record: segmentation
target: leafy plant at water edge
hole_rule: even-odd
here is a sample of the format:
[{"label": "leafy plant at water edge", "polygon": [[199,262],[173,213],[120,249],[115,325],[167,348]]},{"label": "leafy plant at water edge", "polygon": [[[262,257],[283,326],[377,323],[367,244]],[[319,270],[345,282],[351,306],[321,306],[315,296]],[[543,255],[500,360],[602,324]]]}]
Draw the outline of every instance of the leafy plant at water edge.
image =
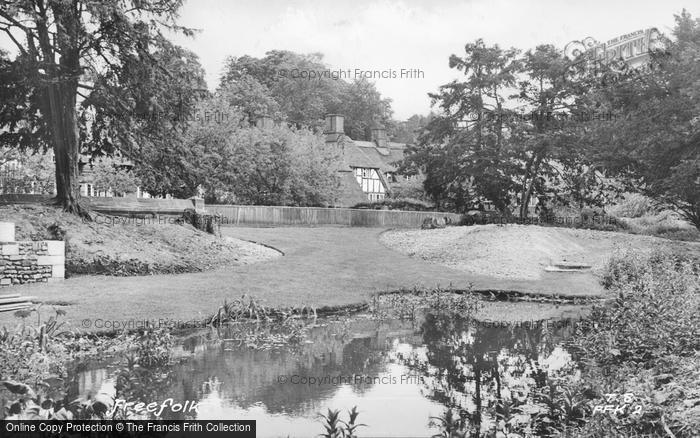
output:
[{"label": "leafy plant at water edge", "polygon": [[342,437],[342,431],[340,425],[340,410],[331,410],[329,407],[327,414],[319,414],[322,420],[326,433],[319,435],[325,438],[338,438]]},{"label": "leafy plant at water edge", "polygon": [[38,310],[36,325],[28,324],[26,321],[35,309],[15,312],[23,321],[12,330],[4,326],[0,332],[0,378],[20,381],[35,386],[45,379],[51,378],[62,375],[65,371],[64,363],[69,359],[70,353],[64,342],[57,342],[56,338],[64,338],[71,332],[61,330],[63,323],[58,320],[65,313],[59,309],[55,309],[55,314],[42,323]]},{"label": "leafy plant at water edge", "polygon": [[136,347],[136,354],[138,358],[138,365],[146,367],[157,367],[167,365],[171,359],[171,353],[173,345],[173,340],[169,331],[162,329],[146,331],[139,337],[134,340]]},{"label": "leafy plant at water edge", "polygon": [[244,347],[260,350],[266,350],[277,347],[299,345],[307,337],[306,333],[309,325],[299,321],[289,319],[279,324],[271,325],[267,324],[249,323],[242,322],[242,323],[228,325],[226,329],[224,342],[226,347],[232,344],[237,348]]},{"label": "leafy plant at water edge", "polygon": [[610,306],[595,306],[587,324],[580,325],[577,334],[576,346],[604,365],[628,361],[643,363],[664,357],[670,354],[689,355],[700,349],[700,265],[693,260],[662,252],[655,252],[647,257],[626,251],[612,258],[603,281],[618,296]]},{"label": "leafy plant at water edge", "polygon": [[437,288],[429,290],[416,287],[412,289],[402,289],[394,293],[382,294],[373,296],[371,303],[370,310],[375,317],[382,318],[390,317],[409,320],[415,320],[420,311],[426,309],[438,312],[452,312],[467,315],[471,315],[477,312],[482,306],[480,297],[470,291],[455,292],[447,289]]},{"label": "leafy plant at water edge", "polygon": [[669,436],[696,436],[700,429],[700,421],[692,412],[693,403],[688,404],[688,398],[699,392],[697,356],[700,349],[700,266],[696,259],[667,252],[656,251],[648,255],[626,252],[618,253],[611,259],[604,277],[604,283],[617,298],[607,305],[595,306],[587,319],[577,327],[572,347],[589,366],[583,378],[600,393],[621,392],[633,392],[642,399],[644,408],[641,416],[612,417],[605,415],[595,416],[578,430],[584,436],[624,436],[636,433]]},{"label": "leafy plant at water edge", "polygon": [[242,297],[231,302],[225,301],[215,314],[206,319],[206,324],[213,326],[220,326],[228,323],[253,319],[259,322],[284,321],[291,318],[317,318],[317,313],[316,308],[312,306],[291,307],[284,309],[275,309],[266,306],[254,298],[243,294]]},{"label": "leafy plant at water edge", "polygon": [[28,385],[13,381],[0,381],[8,391],[19,398],[10,402],[3,413],[3,419],[8,420],[90,420],[105,419],[104,415],[107,411],[107,404],[100,400],[92,398],[84,400],[78,399],[71,402],[66,398],[55,400],[48,395],[49,384],[41,382],[40,389],[35,391]]},{"label": "leafy plant at water edge", "polygon": [[349,420],[345,421],[341,419],[339,410],[331,410],[329,407],[327,414],[319,414],[326,432],[318,436],[326,438],[358,438],[356,432],[358,428],[367,426],[366,425],[357,423],[357,418],[359,415],[356,405],[350,410],[348,412]]},{"label": "leafy plant at water edge", "polygon": [[461,418],[455,415],[452,409],[447,409],[440,417],[430,417],[430,422],[431,426],[437,427],[441,430],[439,433],[432,436],[432,438],[467,438],[472,432],[472,428]]},{"label": "leafy plant at water edge", "polygon": [[126,379],[126,372],[119,373],[121,389],[147,388],[152,389],[156,387],[154,383],[164,381],[160,367],[170,364],[170,354],[173,342],[169,332],[162,330],[144,332],[136,335],[124,334],[116,338],[78,336],[67,330],[61,330],[65,326],[58,320],[65,312],[58,310],[44,322],[38,315],[35,326],[27,323],[34,309],[15,313],[23,320],[14,330],[3,327],[0,331],[0,367],[2,387],[12,395],[0,399],[3,403],[2,417],[6,419],[44,419],[48,420],[83,419],[103,419],[113,404],[113,398],[105,394],[72,400],[67,398],[69,382],[64,381],[67,374],[67,364],[82,357],[102,357],[106,354],[126,350],[127,362],[123,370],[136,370]]}]

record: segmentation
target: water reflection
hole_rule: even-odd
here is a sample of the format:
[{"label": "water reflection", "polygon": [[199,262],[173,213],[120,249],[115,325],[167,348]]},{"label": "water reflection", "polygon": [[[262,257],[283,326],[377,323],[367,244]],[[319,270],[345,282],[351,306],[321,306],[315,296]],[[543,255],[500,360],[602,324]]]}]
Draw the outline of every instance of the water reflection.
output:
[{"label": "water reflection", "polygon": [[533,414],[546,412],[546,406],[535,401],[536,390],[547,386],[549,374],[555,373],[574,372],[570,356],[560,345],[570,335],[573,327],[569,324],[560,324],[560,328],[553,330],[546,324],[540,324],[534,327],[520,326],[494,326],[469,319],[453,313],[428,313],[421,327],[421,332],[426,351],[413,351],[409,354],[400,356],[400,362],[426,377],[429,398],[449,408],[457,409],[464,429],[470,430],[474,434],[496,430],[496,421],[528,423]]},{"label": "water reflection", "polygon": [[[198,419],[253,419],[258,421],[258,436],[317,436],[322,429],[317,414],[329,408],[347,410],[356,404],[361,412],[359,421],[370,426],[361,430],[361,436],[430,436],[438,431],[429,426],[429,418],[442,415],[446,408],[452,408],[473,432],[493,430],[498,420],[528,422],[529,416],[544,408],[535,402],[534,391],[545,386],[551,373],[574,373],[571,358],[562,346],[572,327],[524,326],[493,327],[453,313],[427,313],[415,321],[375,320],[368,317],[358,317],[345,321],[330,321],[309,331],[308,343],[296,347],[262,351],[233,347],[223,340],[231,334],[210,332],[187,338],[180,347],[188,358],[169,369],[166,377],[150,391],[139,392],[138,397],[153,397],[145,402],[166,400],[195,400],[200,403]],[[101,376],[92,372],[91,376],[78,378],[80,393],[100,390],[94,381]],[[193,416],[180,413],[167,415],[167,419]],[[102,386],[113,384],[113,377],[103,379]]]}]

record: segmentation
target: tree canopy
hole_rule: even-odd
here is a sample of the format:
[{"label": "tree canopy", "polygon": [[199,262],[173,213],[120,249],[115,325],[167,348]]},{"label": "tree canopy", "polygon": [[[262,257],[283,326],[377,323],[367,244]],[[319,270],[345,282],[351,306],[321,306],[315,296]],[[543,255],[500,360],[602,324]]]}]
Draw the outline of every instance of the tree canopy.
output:
[{"label": "tree canopy", "polygon": [[[170,50],[179,50],[165,39],[164,30],[179,31],[191,35],[192,31],[176,25],[177,14],[183,0],[99,2],[76,0],[5,0],[0,5],[0,29],[15,46],[18,55],[13,59],[3,59],[0,68],[0,110],[3,133],[0,137],[3,146],[54,150],[57,200],[67,211],[80,213],[78,180],[81,133],[100,126],[99,135],[93,130],[91,141],[100,146],[126,145],[116,139],[142,127],[138,123],[130,121],[154,110],[168,107],[170,95],[156,90],[168,90],[175,77],[162,62]],[[79,102],[82,109],[94,115],[92,124],[82,122],[78,108]],[[133,125],[137,129],[131,132],[122,126]],[[150,134],[146,126],[144,135]],[[140,85],[135,91],[130,87]]]},{"label": "tree canopy", "polygon": [[700,227],[700,125],[698,115],[700,92],[698,80],[700,52],[700,23],[685,12],[677,17],[672,41],[667,39],[664,50],[653,50],[645,67],[636,69],[619,60],[591,65],[585,56],[571,60],[552,45],[541,45],[524,53],[486,45],[481,39],[466,45],[463,56],[450,56],[450,66],[464,74],[464,78],[441,86],[438,92],[430,95],[438,111],[423,130],[417,145],[410,148],[402,166],[404,172],[424,172],[424,188],[442,208],[463,211],[488,200],[505,215],[516,209],[520,217],[528,217],[528,207],[536,200],[542,213],[554,205],[583,207],[604,205],[624,189],[640,191],[677,211],[693,224]]},{"label": "tree canopy", "polygon": [[[302,127],[313,129],[323,129],[326,114],[337,113],[345,115],[345,133],[353,139],[364,140],[369,139],[369,130],[377,124],[393,128],[392,119],[391,101],[381,96],[373,83],[363,79],[348,82],[341,78],[334,78],[328,74],[324,74],[328,69],[321,54],[311,54],[303,55],[288,51],[275,50],[268,52],[264,58],[256,58],[249,56],[229,57],[222,75],[219,88],[231,90],[237,95],[240,107],[250,116],[258,117],[265,115]],[[312,73],[316,76],[311,78],[307,77]]]},{"label": "tree canopy", "polygon": [[647,195],[663,205],[679,211],[685,219],[700,229],[700,116],[700,25],[700,20],[693,18],[685,10],[677,17],[672,39],[666,40],[666,48],[652,53],[652,66],[642,74],[625,74],[612,86],[600,88],[595,96],[598,102],[625,116],[616,119],[610,124],[601,126],[592,133],[598,146],[596,152],[597,158],[619,177],[624,179],[630,187]]}]

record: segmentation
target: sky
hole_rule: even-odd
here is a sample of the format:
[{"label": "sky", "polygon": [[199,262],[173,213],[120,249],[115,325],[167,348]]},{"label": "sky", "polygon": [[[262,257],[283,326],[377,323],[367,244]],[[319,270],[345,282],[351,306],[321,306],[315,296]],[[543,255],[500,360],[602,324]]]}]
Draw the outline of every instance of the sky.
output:
[{"label": "sky", "polygon": [[[382,95],[391,98],[395,119],[403,120],[414,114],[427,114],[430,110],[429,92],[436,92],[439,86],[460,76],[448,67],[450,54],[463,54],[465,44],[481,37],[486,43],[526,50],[539,44],[550,43],[562,48],[569,42],[590,36],[601,42],[641,29],[656,27],[664,33],[670,33],[674,23],[674,16],[685,8],[696,17],[700,15],[700,2],[693,0],[636,1],[604,0],[567,1],[538,0],[482,0],[460,1],[434,0],[338,0],[332,1],[282,0],[187,0],[181,15],[181,24],[202,30],[194,39],[177,38],[178,42],[198,54],[206,71],[209,88],[216,88],[226,57],[247,55],[262,57],[269,50],[284,49],[302,53],[320,52],[331,70],[350,70],[350,78],[365,74],[355,71],[388,71],[385,76],[395,73],[395,77],[377,78],[375,73],[370,73]],[[401,77],[401,69],[419,69],[422,73],[407,74]]]},{"label": "sky", "polygon": [[[350,70],[350,79],[366,71],[384,73],[386,79],[369,74],[383,96],[391,99],[395,118],[402,121],[414,114],[427,114],[431,108],[428,93],[437,91],[439,86],[460,76],[448,66],[449,55],[463,55],[465,44],[481,37],[486,43],[525,50],[548,42],[562,48],[569,42],[590,36],[599,41],[606,41],[620,35],[652,27],[669,34],[674,24],[673,16],[685,8],[696,17],[700,15],[700,2],[696,0],[633,1],[611,0],[349,0],[319,1],[301,0],[187,0],[181,12],[180,24],[201,30],[193,39],[174,35],[175,41],[196,53],[206,71],[209,89],[216,89],[226,57],[247,55],[261,57],[269,50],[289,50],[300,53],[321,52],[330,70]],[[414,74],[401,76],[401,69]],[[0,46],[6,46],[0,38]]]}]

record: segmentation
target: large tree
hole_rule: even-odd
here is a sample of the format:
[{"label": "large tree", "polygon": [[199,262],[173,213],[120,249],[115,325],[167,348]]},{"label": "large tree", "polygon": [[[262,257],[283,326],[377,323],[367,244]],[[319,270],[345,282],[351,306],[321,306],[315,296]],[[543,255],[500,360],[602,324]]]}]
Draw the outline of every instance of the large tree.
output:
[{"label": "large tree", "polygon": [[404,172],[421,171],[425,174],[425,189],[442,208],[464,210],[481,200],[491,201],[500,210],[506,213],[513,188],[507,138],[513,130],[512,123],[516,120],[508,115],[512,113],[504,104],[506,100],[505,92],[515,85],[518,64],[515,49],[503,50],[497,46],[488,47],[481,39],[466,45],[464,56],[451,55],[450,66],[463,73],[465,79],[453,81],[440,87],[439,92],[429,95],[440,111],[427,125],[416,147],[410,148],[401,168]]},{"label": "large tree", "polygon": [[[514,96],[521,105],[525,116],[518,133],[513,139],[517,162],[521,163],[521,173],[518,178],[519,217],[524,218],[528,217],[528,207],[534,198],[552,198],[553,189],[569,186],[579,198],[587,193],[578,189],[576,181],[585,181],[591,167],[584,164],[583,143],[579,139],[585,125],[587,109],[582,108],[578,98],[585,93],[585,76],[577,75],[578,71],[572,68],[560,50],[551,45],[540,45],[524,54],[521,61],[520,80],[518,85],[519,93]],[[582,176],[572,181],[569,177],[573,172]],[[569,179],[563,184],[557,184],[562,179]],[[564,198],[560,194],[554,193],[555,198]]]},{"label": "large tree", "polygon": [[431,96],[439,111],[423,131],[417,146],[410,149],[402,167],[407,171],[422,171],[426,174],[425,189],[445,208],[463,210],[482,200],[489,201],[504,214],[509,215],[515,203],[521,218],[527,218],[531,201],[535,198],[543,206],[559,203],[576,203],[578,207],[599,202],[605,180],[600,170],[590,159],[588,133],[598,121],[591,117],[596,110],[593,99],[589,97],[592,79],[582,66],[571,66],[560,51],[550,45],[542,45],[519,56],[515,50],[503,50],[496,46],[487,47],[481,39],[466,45],[464,56],[451,55],[450,66],[464,73],[464,78],[442,86],[439,91]]},{"label": "large tree", "polygon": [[224,114],[215,109],[199,105],[200,101],[208,97],[203,70],[196,55],[161,38],[154,38],[147,53],[133,53],[124,57],[119,69],[97,78],[92,89],[80,106],[80,123],[83,146],[94,156],[113,155],[118,154],[126,157],[134,164],[134,173],[139,177],[143,189],[153,195],[172,195],[178,197],[188,197],[197,194],[199,181],[193,164],[197,158],[186,142],[186,134],[191,124],[214,120],[220,123],[227,123]]},{"label": "large tree", "polygon": [[233,203],[275,205],[331,205],[335,199],[338,187],[337,170],[340,164],[332,148],[327,148],[323,136],[304,128],[298,129],[283,123],[261,126],[250,123],[249,115],[232,96],[230,88],[222,88],[213,95],[199,102],[196,111],[202,113],[208,111],[216,117],[194,119],[189,121],[183,140],[184,149],[189,152],[184,172],[192,177],[197,187],[203,188],[206,203]]},{"label": "large tree", "polygon": [[[1,105],[23,104],[8,117],[0,119],[1,126],[11,134],[2,136],[3,142],[12,146],[50,147],[55,152],[57,201],[67,211],[80,213],[78,178],[80,145],[78,106],[79,98],[90,98],[87,94],[102,78],[121,77],[131,60],[152,60],[151,42],[165,40],[161,32],[166,28],[191,33],[186,29],[176,26],[175,21],[183,0],[123,0],[111,2],[76,0],[5,0],[0,5],[0,29],[15,46],[18,55],[9,63],[4,63],[4,77],[1,94],[12,96],[12,100],[3,100]],[[117,107],[124,96],[115,93],[109,104]],[[125,103],[122,108],[122,117],[130,117],[131,104]],[[103,100],[94,104],[107,105]]]},{"label": "large tree", "polygon": [[371,139],[370,132],[373,127],[382,126],[391,130],[392,125],[391,99],[383,98],[373,83],[365,79],[360,79],[343,86],[336,107],[327,108],[332,112],[343,114],[345,118],[345,131],[352,139],[367,140]]},{"label": "large tree", "polygon": [[622,116],[593,132],[598,147],[597,158],[632,188],[679,212],[683,217],[700,229],[700,116],[700,20],[693,18],[684,10],[676,19],[676,25],[673,31],[673,40],[667,40],[665,48],[654,51],[651,56],[651,67],[641,72],[628,72],[620,76],[613,86],[601,86],[595,98]]},{"label": "large tree", "polygon": [[432,112],[426,116],[417,114],[410,117],[405,121],[398,122],[394,121],[390,122],[389,130],[390,130],[394,141],[409,144],[415,144],[418,138],[430,121],[435,116]]},{"label": "large tree", "polygon": [[354,139],[369,140],[370,128],[376,125],[391,127],[391,100],[382,97],[373,83],[366,80],[355,80],[347,81],[343,78],[333,77],[321,54],[299,54],[288,51],[275,50],[268,52],[262,59],[249,56],[229,57],[221,77],[220,88],[234,90],[238,94],[249,98],[239,100],[239,107],[249,115],[260,116],[262,112],[300,127],[323,128],[325,116],[331,112],[345,115],[345,133]]}]

